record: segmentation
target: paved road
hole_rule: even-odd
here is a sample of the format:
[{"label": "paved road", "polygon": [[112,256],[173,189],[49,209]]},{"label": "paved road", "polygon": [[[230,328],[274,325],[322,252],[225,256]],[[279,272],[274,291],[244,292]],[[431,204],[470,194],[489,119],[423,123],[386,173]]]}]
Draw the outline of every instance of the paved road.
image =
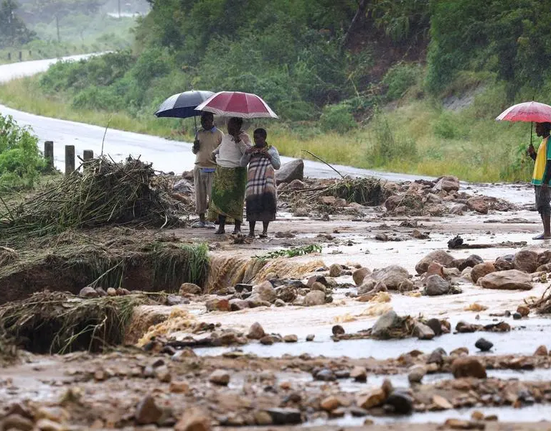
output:
[{"label": "paved road", "polygon": [[[115,160],[121,160],[130,155],[152,163],[155,169],[166,172],[180,172],[192,169],[194,161],[190,143],[173,141],[153,136],[109,129],[105,139],[104,152],[109,155]],[[40,139],[40,146],[46,140],[54,141],[54,149],[55,165],[62,170],[64,163],[64,145],[75,145],[77,155],[82,155],[82,151],[88,149],[93,150],[95,155],[100,154],[102,141],[105,129],[101,127],[29,114],[0,105],[0,113],[13,116],[20,125],[30,125]],[[9,64],[0,66],[0,83],[5,83],[20,77],[33,75],[45,71],[58,59],[33,61]],[[413,180],[426,177],[412,175],[380,172],[335,165],[335,168],[345,175],[360,176],[372,176],[393,181]],[[305,176],[317,178],[329,178],[338,176],[335,172],[321,162],[305,161]],[[77,60],[88,56],[73,56],[65,59]],[[286,162],[293,159],[284,156],[281,161]]]}]

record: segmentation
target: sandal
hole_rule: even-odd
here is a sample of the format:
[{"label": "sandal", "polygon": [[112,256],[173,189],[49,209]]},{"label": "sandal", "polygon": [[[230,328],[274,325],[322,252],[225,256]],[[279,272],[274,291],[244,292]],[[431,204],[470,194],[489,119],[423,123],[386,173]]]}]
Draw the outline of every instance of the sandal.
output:
[{"label": "sandal", "polygon": [[268,237],[267,233],[261,233],[263,234],[259,234],[259,238],[266,238]]},{"label": "sandal", "polygon": [[540,234],[532,238],[534,240],[543,240],[550,239],[549,237],[545,237],[544,233]]},{"label": "sandal", "polygon": [[221,230],[219,229],[214,232],[214,233],[218,235],[220,235],[225,234],[225,230]]}]

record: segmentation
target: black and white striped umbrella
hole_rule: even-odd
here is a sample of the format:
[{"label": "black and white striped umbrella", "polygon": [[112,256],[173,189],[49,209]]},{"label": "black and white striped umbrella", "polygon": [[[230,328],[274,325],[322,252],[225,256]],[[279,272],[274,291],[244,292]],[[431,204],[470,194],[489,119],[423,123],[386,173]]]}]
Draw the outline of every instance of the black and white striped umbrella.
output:
[{"label": "black and white striped umbrella", "polygon": [[175,94],[170,97],[163,102],[155,113],[156,117],[187,118],[201,115],[202,111],[196,111],[195,108],[215,94],[209,91],[197,91],[193,90]]}]

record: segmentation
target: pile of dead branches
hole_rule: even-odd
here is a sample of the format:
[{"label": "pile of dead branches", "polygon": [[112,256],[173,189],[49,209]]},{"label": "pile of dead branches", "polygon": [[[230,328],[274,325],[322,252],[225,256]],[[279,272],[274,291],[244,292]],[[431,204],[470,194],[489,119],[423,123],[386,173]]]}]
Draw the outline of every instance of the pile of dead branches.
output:
[{"label": "pile of dead branches", "polygon": [[0,220],[5,220],[0,236],[5,237],[30,233],[42,235],[62,232],[71,228],[88,228],[111,224],[130,224],[157,227],[178,224],[179,218],[186,211],[180,202],[173,197],[170,184],[158,179],[151,165],[136,159],[130,158],[120,164],[106,157],[86,161],[83,165],[83,173],[76,172],[68,176],[51,188],[36,195],[14,208],[4,208],[4,213],[0,213]]},{"label": "pile of dead branches", "polygon": [[292,201],[297,198],[302,202],[317,202],[321,196],[333,196],[337,198],[345,199],[349,203],[354,202],[366,206],[378,206],[384,203],[389,196],[392,195],[392,191],[386,186],[386,183],[378,179],[370,177],[364,178],[350,178],[346,177],[338,180],[324,180],[318,181],[309,187],[294,190],[286,189],[281,193],[282,199]]}]

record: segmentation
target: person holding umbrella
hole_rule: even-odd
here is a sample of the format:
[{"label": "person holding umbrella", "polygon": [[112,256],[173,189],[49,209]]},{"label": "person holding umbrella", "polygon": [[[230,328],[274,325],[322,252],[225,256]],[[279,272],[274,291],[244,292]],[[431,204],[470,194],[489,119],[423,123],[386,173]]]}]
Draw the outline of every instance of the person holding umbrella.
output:
[{"label": "person holding umbrella", "polygon": [[243,155],[252,144],[249,135],[242,130],[243,124],[243,118],[232,117],[228,122],[227,128],[228,134],[224,136],[220,145],[213,153],[217,164],[214,179],[209,209],[209,219],[218,218],[219,227],[215,234],[224,234],[226,221],[228,217],[233,219],[235,223],[234,234],[240,234],[243,217],[244,198],[247,176],[246,168],[241,166],[241,159]]},{"label": "person holding umbrella", "polygon": [[206,225],[205,214],[208,208],[208,202],[211,198],[211,192],[216,166],[216,162],[212,159],[212,154],[219,146],[223,140],[224,134],[214,126],[214,117],[212,113],[208,112],[203,112],[201,116],[201,124],[202,128],[196,133],[196,137],[191,151],[196,155],[196,160],[194,170],[194,180],[196,211],[200,218],[198,222],[192,225],[192,227],[204,228]]},{"label": "person holding umbrella", "polygon": [[532,180],[535,190],[535,196],[536,208],[540,215],[542,220],[544,233],[532,238],[536,240],[551,239],[551,196],[549,190],[549,186],[551,183],[551,147],[548,142],[551,131],[551,122],[545,122],[543,123],[536,123],[536,133],[538,137],[542,137],[543,140],[538,149],[537,152],[532,144],[528,147],[527,153],[535,162]]}]

